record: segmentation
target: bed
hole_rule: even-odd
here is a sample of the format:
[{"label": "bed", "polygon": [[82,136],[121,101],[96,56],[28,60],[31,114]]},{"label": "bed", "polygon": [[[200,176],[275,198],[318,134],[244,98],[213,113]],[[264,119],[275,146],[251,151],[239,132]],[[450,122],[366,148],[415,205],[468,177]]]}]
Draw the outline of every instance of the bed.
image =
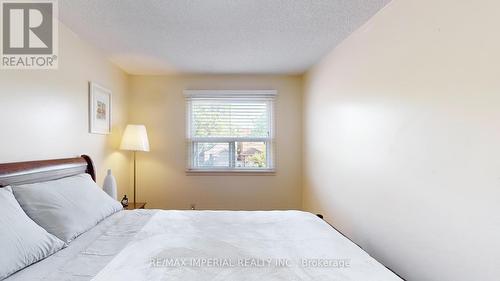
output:
[{"label": "bed", "polygon": [[[299,211],[185,211],[163,210],[121,210],[105,218],[70,242],[66,247],[35,263],[7,277],[7,281],[29,280],[37,281],[82,280],[108,281],[117,280],[334,280],[357,281],[389,281],[402,279],[374,259],[328,224],[313,214]],[[95,168],[89,156],[76,158],[0,164],[0,186],[15,185],[51,181],[86,173],[95,181]]]}]

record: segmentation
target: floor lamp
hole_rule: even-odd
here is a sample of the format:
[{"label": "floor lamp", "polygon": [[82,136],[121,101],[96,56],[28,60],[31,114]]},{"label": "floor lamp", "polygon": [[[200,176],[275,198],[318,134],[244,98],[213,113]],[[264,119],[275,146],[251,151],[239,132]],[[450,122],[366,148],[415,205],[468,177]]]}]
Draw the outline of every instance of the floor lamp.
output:
[{"label": "floor lamp", "polygon": [[134,204],[137,203],[136,198],[136,152],[148,152],[150,149],[146,127],[143,125],[137,125],[129,124],[126,128],[121,142],[120,149],[123,150],[133,151],[134,175],[134,182],[133,186],[134,188],[133,200]]}]

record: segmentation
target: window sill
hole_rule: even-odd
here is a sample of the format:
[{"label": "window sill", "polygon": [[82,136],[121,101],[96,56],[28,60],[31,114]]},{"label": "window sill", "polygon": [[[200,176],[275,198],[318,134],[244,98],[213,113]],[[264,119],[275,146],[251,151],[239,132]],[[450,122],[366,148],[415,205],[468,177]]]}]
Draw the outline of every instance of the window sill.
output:
[{"label": "window sill", "polygon": [[214,170],[192,169],[186,169],[186,175],[191,176],[235,176],[239,175],[248,176],[272,176],[276,174],[276,169],[250,170],[244,170],[228,169]]}]

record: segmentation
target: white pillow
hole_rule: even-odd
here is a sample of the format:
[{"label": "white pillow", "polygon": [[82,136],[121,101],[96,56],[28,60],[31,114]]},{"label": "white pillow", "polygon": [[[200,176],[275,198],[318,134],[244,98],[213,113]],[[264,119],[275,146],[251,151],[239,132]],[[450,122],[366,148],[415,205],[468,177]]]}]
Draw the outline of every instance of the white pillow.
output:
[{"label": "white pillow", "polygon": [[56,180],[32,184],[13,186],[14,195],[28,216],[50,233],[67,243],[71,242],[76,237],[93,227],[105,218],[122,209],[121,204],[107,195],[91,178],[89,174],[82,174]]},{"label": "white pillow", "polygon": [[0,188],[0,248],[2,253],[0,255],[0,280],[29,265],[43,259],[52,254],[58,251],[64,247],[64,242],[52,235],[42,228],[29,218],[21,208],[14,196],[10,187]]}]

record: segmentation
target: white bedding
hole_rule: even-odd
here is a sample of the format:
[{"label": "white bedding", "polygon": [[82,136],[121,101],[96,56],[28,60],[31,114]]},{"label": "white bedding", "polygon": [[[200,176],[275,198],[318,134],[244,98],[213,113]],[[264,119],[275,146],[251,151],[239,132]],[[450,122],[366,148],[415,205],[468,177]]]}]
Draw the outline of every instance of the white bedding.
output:
[{"label": "white bedding", "polygon": [[178,211],[137,210],[119,212],[104,221],[90,231],[79,237],[68,247],[45,260],[14,275],[6,280],[55,280],[93,280],[97,281],[132,280],[300,280],[390,281],[401,279],[387,269],[346,238],[312,214],[296,211],[236,212],[218,211]]},{"label": "white bedding", "polygon": [[149,220],[154,215],[154,211],[121,211],[112,215],[101,222],[96,226],[78,237],[66,248],[45,259],[18,272],[3,281],[60,281],[64,280],[79,281],[86,281],[90,280],[114,258]]}]

